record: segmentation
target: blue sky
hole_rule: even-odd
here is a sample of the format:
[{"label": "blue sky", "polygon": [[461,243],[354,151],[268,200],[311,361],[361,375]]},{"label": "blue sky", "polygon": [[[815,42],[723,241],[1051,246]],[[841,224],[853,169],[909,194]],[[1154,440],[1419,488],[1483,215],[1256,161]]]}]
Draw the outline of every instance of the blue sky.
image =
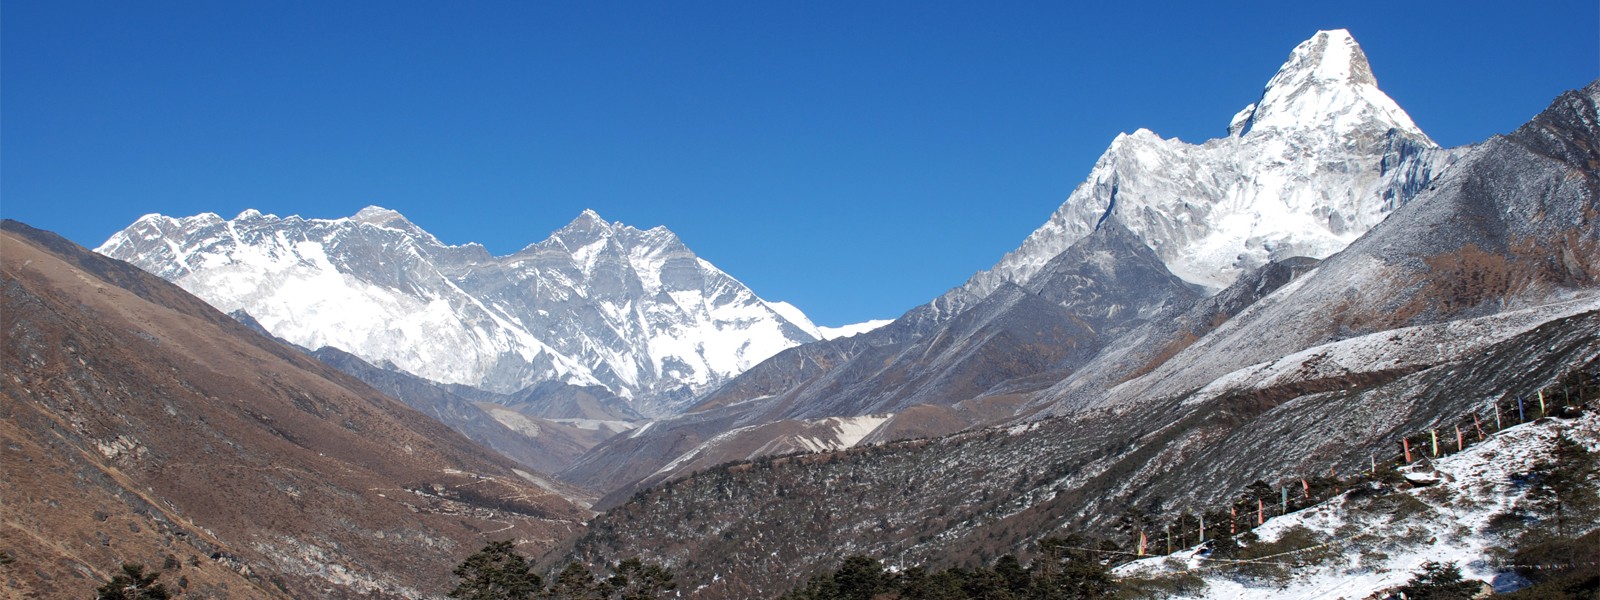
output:
[{"label": "blue sky", "polygon": [[4,1],[0,6],[0,213],[93,247],[144,213],[236,215],[246,208],[324,218],[348,216],[369,203],[397,209],[448,243],[481,242],[500,255],[544,238],[586,208],[639,228],[665,224],[698,253],[770,299],[790,301],[825,326],[897,316],[993,264],[1058,207],[1117,133],[1141,127],[1194,142],[1219,136],[1236,110],[1253,100],[1293,47],[1319,29],[1348,28],[1364,48],[1382,87],[1439,143],[1456,146],[1514,129],[1560,93],[1600,77],[1600,9],[1593,0],[1536,2],[1151,3],[987,2],[197,2]]}]

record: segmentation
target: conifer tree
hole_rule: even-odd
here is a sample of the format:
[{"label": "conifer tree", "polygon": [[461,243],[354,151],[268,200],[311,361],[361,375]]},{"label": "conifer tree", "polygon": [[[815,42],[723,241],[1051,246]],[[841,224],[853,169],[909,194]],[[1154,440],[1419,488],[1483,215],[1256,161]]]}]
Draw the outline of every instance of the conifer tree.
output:
[{"label": "conifer tree", "polygon": [[508,540],[489,543],[482,549],[465,560],[454,569],[453,574],[460,580],[457,586],[448,593],[448,597],[466,600],[523,600],[531,598],[540,590],[541,578],[532,571],[530,563],[523,557],[515,552],[514,542]]},{"label": "conifer tree", "polygon": [[124,563],[121,567],[122,572],[96,590],[96,599],[101,600],[165,600],[170,598],[170,593],[163,584],[157,583],[159,572],[153,571],[146,574],[143,565]]},{"label": "conifer tree", "polygon": [[1457,565],[1453,562],[1441,563],[1430,561],[1422,565],[1422,571],[1414,575],[1408,583],[1397,590],[1393,598],[1399,598],[1401,593],[1406,600],[1469,600],[1479,592],[1481,585],[1475,582],[1464,580]]},{"label": "conifer tree", "polygon": [[636,557],[623,560],[612,567],[613,574],[604,582],[608,590],[608,597],[620,600],[651,600],[661,597],[667,592],[676,588],[673,572],[657,564],[646,564]]},{"label": "conifer tree", "polygon": [[834,574],[833,578],[839,598],[847,600],[870,600],[878,594],[890,590],[890,584],[886,573],[880,561],[866,556],[857,555],[847,558]]},{"label": "conifer tree", "polygon": [[1600,497],[1595,492],[1597,468],[1596,456],[1584,446],[1561,431],[1554,439],[1549,455],[1536,462],[1533,468],[1533,479],[1525,500],[1528,510],[1554,525],[1554,534],[1563,537],[1581,532],[1570,530],[1573,524],[1592,522],[1600,508]]},{"label": "conifer tree", "polygon": [[555,600],[599,600],[605,597],[605,591],[592,573],[583,565],[575,561],[570,563],[557,574],[551,585],[545,592],[543,597]]}]

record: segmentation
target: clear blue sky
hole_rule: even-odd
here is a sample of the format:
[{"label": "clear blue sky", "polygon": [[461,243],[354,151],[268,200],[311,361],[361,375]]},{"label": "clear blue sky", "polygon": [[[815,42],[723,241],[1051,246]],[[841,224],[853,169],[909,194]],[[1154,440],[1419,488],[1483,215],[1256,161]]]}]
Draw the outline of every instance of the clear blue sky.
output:
[{"label": "clear blue sky", "polygon": [[1560,93],[1600,77],[1600,10],[1594,0],[1522,2],[1168,2],[565,2],[3,1],[0,19],[0,213],[93,247],[144,213],[235,215],[245,208],[323,218],[346,216],[371,203],[397,209],[448,243],[481,242],[500,255],[542,239],[587,208],[639,228],[665,224],[703,256],[769,299],[791,301],[826,326],[894,316],[957,285],[1013,248],[1061,203],[1116,134],[1141,127],[1194,142],[1218,136],[1236,110],[1252,101],[1291,49],[1319,29],[1347,27],[1364,47],[1382,87],[1442,145],[1468,144],[1516,127]]}]

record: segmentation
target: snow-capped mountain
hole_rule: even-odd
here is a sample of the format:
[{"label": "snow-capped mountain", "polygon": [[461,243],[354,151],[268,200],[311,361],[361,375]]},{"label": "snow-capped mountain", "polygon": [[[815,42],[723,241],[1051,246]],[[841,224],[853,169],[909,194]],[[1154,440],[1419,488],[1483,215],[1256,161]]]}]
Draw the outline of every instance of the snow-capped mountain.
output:
[{"label": "snow-capped mountain", "polygon": [[644,414],[671,412],[682,402],[786,348],[822,338],[822,333],[794,306],[763,300],[741,283],[694,254],[676,235],[661,226],[646,231],[607,221],[589,210],[543,241],[498,258],[478,245],[447,246],[395,211],[370,206],[347,218],[326,220],[273,216],[250,210],[229,221],[211,213],[182,218],[149,214],[110,238],[97,251],[130,262],[179,285],[225,311],[244,310],[275,335],[307,348],[337,347],[369,360],[433,380],[507,393],[544,381],[603,386],[633,401]]},{"label": "snow-capped mountain", "polygon": [[1438,148],[1378,86],[1364,53],[1346,30],[1321,31],[1296,47],[1257,100],[1233,117],[1226,136],[1195,145],[1176,139],[1165,139],[1146,129],[1118,136],[1067,200],[1045,223],[991,269],[979,273],[934,304],[940,315],[948,317],[973,304],[1004,283],[1023,284],[1051,260],[1106,220],[1118,221],[1156,251],[1174,275],[1214,291],[1226,287],[1241,274],[1274,260],[1295,256],[1325,258],[1350,243],[1420,191],[1457,155]]},{"label": "snow-capped mountain", "polygon": [[[1349,337],[1489,313],[1484,297],[1528,307],[1593,284],[1578,185],[1583,157],[1542,165],[1529,156],[1577,156],[1577,151],[1517,152],[1535,132],[1581,130],[1586,108],[1561,109],[1513,143],[1503,140],[1452,150],[1439,149],[1376,86],[1364,56],[1346,31],[1324,31],[1298,46],[1255,104],[1234,121],[1231,135],[1196,146],[1145,131],[1118,137],[1085,182],[1045,225],[997,266],[880,330],[785,351],[707,395],[693,413],[595,448],[561,476],[603,488],[621,488],[650,460],[659,465],[686,451],[682,439],[711,439],[735,428],[747,428],[724,441],[724,454],[707,449],[684,472],[746,457],[768,431],[750,425],[778,420],[892,414],[872,439],[935,435],[1047,413],[1064,414],[1191,392],[1235,370]],[[1509,246],[1530,255],[1503,262],[1474,254],[1452,255],[1463,246],[1495,254]],[[1515,264],[1479,282],[1477,269]],[[1574,256],[1553,268],[1538,262],[1552,256]],[[1206,298],[1196,286],[1229,286]],[[1545,247],[1560,240],[1574,240],[1569,248]],[[1577,234],[1555,226],[1579,222]],[[1575,96],[1560,106],[1586,104]]]}]

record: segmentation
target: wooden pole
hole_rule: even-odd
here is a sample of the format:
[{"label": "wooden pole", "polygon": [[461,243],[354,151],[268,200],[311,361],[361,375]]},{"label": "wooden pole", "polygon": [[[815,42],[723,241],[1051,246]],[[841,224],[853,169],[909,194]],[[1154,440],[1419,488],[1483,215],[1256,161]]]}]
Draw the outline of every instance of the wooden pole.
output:
[{"label": "wooden pole", "polygon": [[1403,438],[1402,441],[1404,452],[1404,458],[1405,462],[1409,465],[1412,461],[1412,457],[1411,452],[1409,446],[1409,438]]}]

